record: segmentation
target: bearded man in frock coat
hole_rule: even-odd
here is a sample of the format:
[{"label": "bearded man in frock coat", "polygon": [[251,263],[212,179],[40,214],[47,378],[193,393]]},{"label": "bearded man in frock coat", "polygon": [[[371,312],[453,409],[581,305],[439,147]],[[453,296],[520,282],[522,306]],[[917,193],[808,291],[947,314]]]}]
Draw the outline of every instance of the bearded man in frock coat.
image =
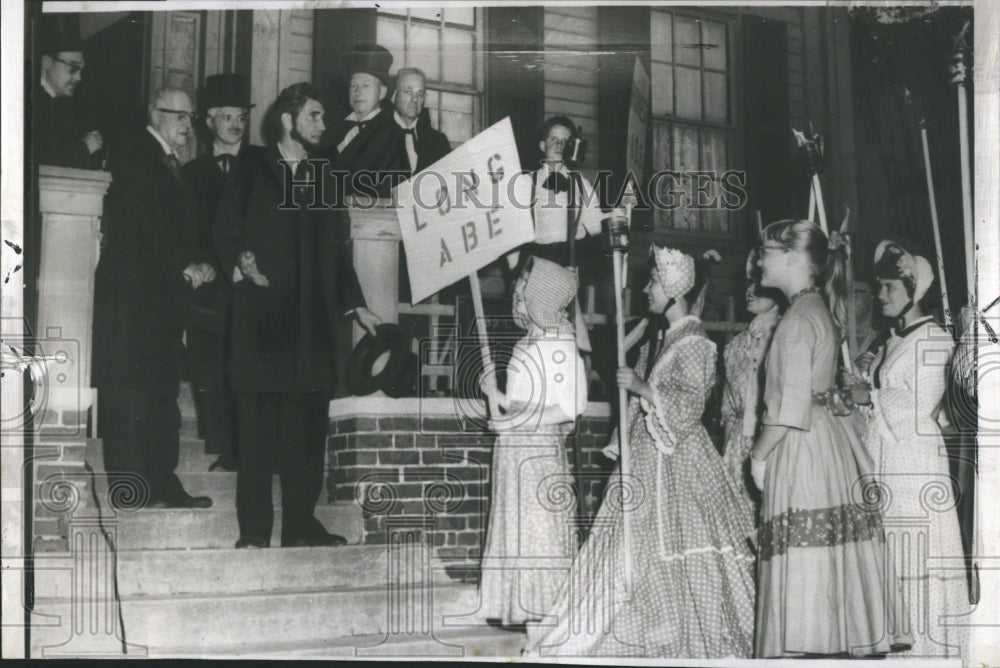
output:
[{"label": "bearded man in frock coat", "polygon": [[318,168],[306,161],[317,148],[325,128],[321,97],[311,84],[299,83],[282,90],[269,113],[269,132],[279,140],[250,155],[223,190],[213,227],[213,237],[225,277],[234,285],[230,332],[230,384],[236,400],[238,452],[237,506],[240,535],[236,548],[261,548],[270,546],[273,517],[271,490],[273,463],[276,459],[282,491],[281,546],[338,546],[347,543],[343,537],[328,532],[313,514],[323,483],[329,400],[336,386],[334,320],[351,314],[371,334],[382,320],[368,310],[346,246],[350,226],[345,211],[311,206],[318,178],[329,180],[322,187],[333,189],[331,170]]}]

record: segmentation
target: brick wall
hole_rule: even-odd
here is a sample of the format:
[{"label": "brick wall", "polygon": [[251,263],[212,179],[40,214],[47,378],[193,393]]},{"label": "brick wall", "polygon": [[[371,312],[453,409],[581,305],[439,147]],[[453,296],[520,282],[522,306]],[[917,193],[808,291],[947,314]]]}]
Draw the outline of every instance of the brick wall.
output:
[{"label": "brick wall", "polygon": [[[480,423],[469,418],[417,415],[344,416],[331,418],[328,442],[328,492],[330,501],[355,501],[362,507],[365,525],[364,543],[374,544],[387,542],[387,525],[405,518],[420,518],[427,527],[427,540],[434,548],[435,556],[449,566],[449,572],[456,578],[475,577],[485,539],[489,510],[492,452],[496,434],[482,430]],[[606,479],[615,465],[600,453],[610,430],[605,406],[582,417],[576,437],[582,448],[585,506],[589,518],[596,512]],[[575,468],[573,450],[566,444],[571,469]]]},{"label": "brick wall", "polygon": [[82,411],[46,409],[37,420],[31,462],[33,468],[34,482],[32,534],[35,552],[68,552],[69,525],[77,509],[89,507],[91,493],[89,477],[84,467],[87,445],[87,412]]}]

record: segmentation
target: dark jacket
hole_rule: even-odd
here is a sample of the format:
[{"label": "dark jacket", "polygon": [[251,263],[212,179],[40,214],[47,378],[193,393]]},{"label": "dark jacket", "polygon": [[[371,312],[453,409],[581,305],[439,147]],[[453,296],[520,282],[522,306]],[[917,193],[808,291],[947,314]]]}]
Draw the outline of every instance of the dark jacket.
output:
[{"label": "dark jacket", "polygon": [[[311,195],[298,198],[301,205],[284,211],[277,208],[283,200],[284,172],[277,147],[273,145],[251,153],[224,189],[213,226],[213,236],[225,278],[231,280],[241,252],[253,251],[259,271],[270,281],[267,287],[256,286],[247,278],[235,284],[231,320],[229,374],[233,391],[292,392],[306,391],[331,392],[337,384],[333,340],[334,321],[349,310],[366,304],[348,253],[349,223],[346,213],[325,208],[307,210]],[[305,178],[301,171],[296,178]]]},{"label": "dark jacket", "polygon": [[[325,155],[332,163],[336,170],[354,174],[360,171],[393,172],[410,173],[405,148],[400,153],[401,143],[401,136],[390,109],[383,108],[376,116],[369,121],[351,142],[338,153],[337,146],[354,125],[344,120],[333,121],[330,128],[331,144]],[[388,177],[376,184],[375,189],[380,197],[386,197],[390,195],[392,182]],[[356,192],[349,180],[344,191],[349,194]]]},{"label": "dark jacket", "polygon": [[183,276],[183,271],[194,258],[194,232],[195,202],[189,186],[180,174],[175,175],[168,166],[161,146],[151,134],[145,131],[125,151],[118,154],[107,199],[104,244],[95,277],[93,383],[94,387],[119,386],[174,394],[178,391],[182,352],[183,315],[193,291]]},{"label": "dark jacket", "polygon": [[[417,121],[415,147],[417,154],[417,165],[410,170],[415,174],[425,169],[452,151],[447,135],[434,129],[431,125],[429,115],[426,108]],[[400,142],[400,148],[405,164],[409,165],[409,160],[405,145],[405,134],[399,129]]]},{"label": "dark jacket", "polygon": [[244,161],[251,152],[259,149],[244,142],[227,175],[223,173],[215,156],[210,153],[188,162],[182,170],[189,182],[197,202],[196,233],[196,262],[208,262],[215,270],[218,278],[214,282],[200,287],[192,297],[187,326],[192,328],[221,334],[225,329],[227,313],[232,297],[232,285],[224,277],[212,237],[212,226],[225,182],[233,178],[237,170],[237,163]]},{"label": "dark jacket", "polygon": [[91,154],[82,138],[87,131],[84,127],[74,99],[67,97],[52,98],[40,84],[32,96],[31,154],[36,164],[40,164],[87,169],[97,169],[101,168],[102,150]]}]

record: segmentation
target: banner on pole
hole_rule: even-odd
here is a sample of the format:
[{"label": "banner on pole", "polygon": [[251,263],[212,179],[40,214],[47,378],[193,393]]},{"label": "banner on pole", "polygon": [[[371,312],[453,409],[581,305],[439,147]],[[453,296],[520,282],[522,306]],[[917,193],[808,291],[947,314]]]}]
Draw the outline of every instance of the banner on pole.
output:
[{"label": "banner on pole", "polygon": [[416,304],[451,284],[466,277],[510,251],[534,239],[533,219],[531,210],[532,186],[530,175],[523,175],[509,117],[505,118],[479,134],[433,165],[397,187],[397,215],[406,255],[412,303]]},{"label": "banner on pole", "polygon": [[628,119],[628,135],[626,155],[626,168],[635,175],[637,182],[643,183],[646,152],[650,89],[650,80],[637,56],[635,61]]}]

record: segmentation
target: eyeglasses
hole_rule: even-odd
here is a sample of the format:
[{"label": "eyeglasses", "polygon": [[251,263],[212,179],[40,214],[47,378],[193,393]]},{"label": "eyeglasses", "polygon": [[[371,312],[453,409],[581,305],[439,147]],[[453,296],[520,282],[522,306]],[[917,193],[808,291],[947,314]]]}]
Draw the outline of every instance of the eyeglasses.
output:
[{"label": "eyeglasses", "polygon": [[562,146],[566,145],[569,139],[560,138],[556,137],[548,137],[545,142],[550,145],[558,145]]},{"label": "eyeglasses", "polygon": [[63,64],[68,68],[70,75],[74,75],[80,72],[85,68],[85,64],[69,62],[60,58],[57,56],[53,56],[53,59]]},{"label": "eyeglasses", "polygon": [[197,119],[197,114],[192,112],[185,111],[166,108],[156,108],[157,111],[161,112],[177,114],[178,115],[178,119],[182,122],[186,120],[193,122]]}]

